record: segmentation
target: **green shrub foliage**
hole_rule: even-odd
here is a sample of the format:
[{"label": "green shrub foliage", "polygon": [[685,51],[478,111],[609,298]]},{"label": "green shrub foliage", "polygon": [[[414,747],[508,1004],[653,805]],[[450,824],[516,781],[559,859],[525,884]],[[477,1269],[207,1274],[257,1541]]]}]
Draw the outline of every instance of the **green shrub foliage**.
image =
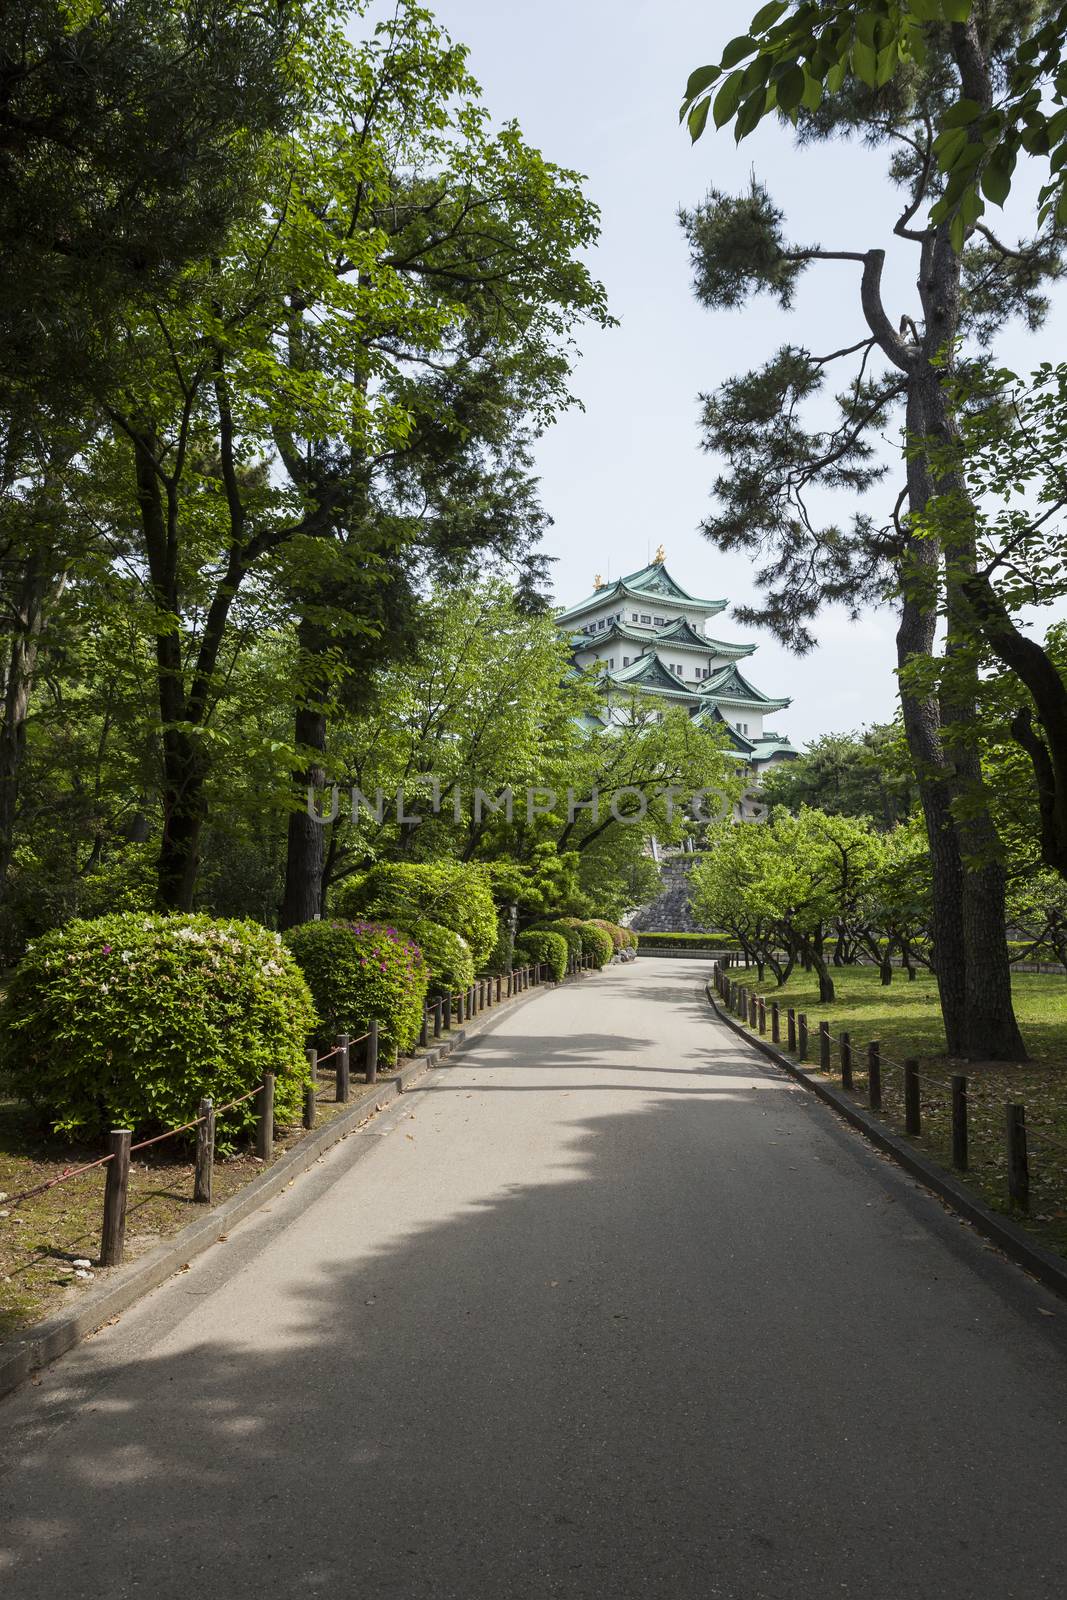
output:
[{"label": "green shrub foliage", "polygon": [[335,900],[341,917],[374,917],[407,926],[423,916],[458,933],[467,941],[476,969],[480,969],[493,951],[497,938],[497,916],[486,869],[477,865],[448,861],[431,863],[379,863],[357,881],[342,885]]},{"label": "green shrub foliage", "polygon": [[469,946],[463,936],[444,926],[424,918],[415,920],[403,930],[421,950],[426,963],[429,977],[429,992],[434,995],[442,995],[466,990],[474,980],[475,970]]},{"label": "green shrub foliage", "polygon": [[611,936],[605,929],[590,921],[584,921],[578,924],[578,930],[582,943],[583,954],[591,958],[595,968],[600,969],[611,960],[614,950],[614,944]]},{"label": "green shrub foliage", "polygon": [[536,931],[551,931],[564,938],[567,944],[569,953],[576,960],[582,956],[582,942],[575,921],[568,919],[560,919],[555,921],[540,924]]},{"label": "green shrub foliage", "polygon": [[285,938],[305,976],[321,1020],[320,1042],[328,1047],[342,1031],[356,1037],[365,1032],[372,1017],[379,1022],[379,1048],[388,1059],[415,1046],[420,1030],[430,973],[418,944],[395,927],[375,922],[333,920],[308,923],[289,930]]},{"label": "green shrub foliage", "polygon": [[544,964],[548,966],[554,981],[561,981],[566,973],[568,954],[567,942],[560,934],[546,930],[530,930],[517,938],[515,946],[516,964]]},{"label": "green shrub foliage", "polygon": [[[57,1131],[94,1138],[117,1126],[152,1132],[182,1124],[195,1115],[200,1097],[210,1094],[219,1107],[257,1085],[268,1070],[276,1075],[275,1115],[282,1125],[298,1117],[306,1075],[305,1045],[317,1019],[302,973],[276,935],[254,922],[216,920],[204,915],[162,915],[128,912],[92,920],[76,920],[44,935],[28,949],[12,980],[0,1017],[0,1051],[14,1091],[47,1114]],[[255,1123],[254,1099],[221,1119],[227,1137]]]},{"label": "green shrub foliage", "polygon": [[612,940],[613,950],[618,951],[626,946],[625,930],[620,926],[605,919],[595,918],[589,919],[593,925],[602,929]]}]

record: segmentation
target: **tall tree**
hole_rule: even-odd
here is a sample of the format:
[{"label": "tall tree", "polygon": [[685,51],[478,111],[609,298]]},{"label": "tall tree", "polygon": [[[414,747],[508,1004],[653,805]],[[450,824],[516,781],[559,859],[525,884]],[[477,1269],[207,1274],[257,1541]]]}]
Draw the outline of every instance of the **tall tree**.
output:
[{"label": "tall tree", "polygon": [[[751,613],[798,649],[811,648],[811,619],[827,601],[857,605],[899,597],[897,644],[903,718],[927,825],[935,884],[934,934],[941,999],[950,1052],[1013,1059],[1025,1054],[1012,1009],[1004,924],[1003,864],[983,785],[975,730],[976,666],[970,646],[975,618],[968,584],[977,571],[975,517],[957,517],[939,541],[924,520],[931,499],[951,495],[955,503],[972,503],[952,446],[959,428],[953,396],[961,341],[981,348],[1013,314],[1037,327],[1045,310],[1040,285],[1061,270],[1059,234],[1051,221],[1036,238],[1009,247],[965,219],[961,241],[957,206],[933,223],[920,214],[944,192],[934,146],[946,113],[963,97],[987,108],[1019,44],[1020,13],[1008,5],[991,5],[965,24],[929,24],[924,30],[925,56],[874,87],[854,80],[803,105],[804,74],[796,102],[786,106],[806,146],[843,133],[890,150],[890,175],[905,195],[891,231],[916,248],[918,303],[901,317],[890,317],[881,288],[885,250],[796,247],[785,241],[782,216],[759,184],[737,199],[712,191],[701,206],[682,217],[693,251],[696,293],[709,306],[739,306],[752,292],[769,292],[788,308],[799,274],[813,262],[851,262],[859,271],[857,306],[866,328],[845,332],[840,348],[823,356],[786,346],[763,368],[731,381],[705,400],[705,443],[730,464],[715,486],[720,506],[705,528],[724,547],[763,551],[764,605]],[[825,488],[861,495],[884,479],[889,465],[876,451],[877,436],[895,416],[904,419],[905,481],[888,517],[856,513],[847,527],[819,523],[811,508],[812,493]],[[856,364],[831,427],[804,428],[803,409],[822,389],[826,369],[854,357]],[[954,670],[937,692],[931,667],[942,597]]]},{"label": "tall tree", "polygon": [[287,59],[301,5],[189,0],[95,0],[84,6],[52,0],[14,0],[6,7],[0,47],[0,545],[0,643],[4,659],[0,721],[0,901],[5,893],[32,689],[49,618],[74,563],[92,542],[86,522],[74,513],[84,454],[102,424],[98,398],[122,353],[118,331],[154,297],[172,291],[188,263],[220,247],[235,217],[254,200],[252,181],[260,138],[286,128],[302,88]]},{"label": "tall tree", "polygon": [[[522,465],[514,427],[499,446],[479,412],[464,413],[475,382],[495,388],[495,405],[516,412],[515,392],[529,375],[532,402],[546,402],[566,384],[569,326],[584,314],[604,320],[603,294],[579,258],[598,224],[574,174],[552,167],[510,127],[492,136],[459,50],[442,37],[425,10],[405,3],[367,40],[354,44],[343,31],[352,11],[342,3],[299,39],[302,80],[311,87],[293,138],[270,141],[259,158],[260,206],[233,229],[227,251],[187,272],[179,292],[160,298],[125,330],[121,382],[106,393],[109,416],[126,446],[130,491],[139,510],[142,556],[153,599],[162,744],[164,827],[159,866],[159,903],[187,907],[194,895],[214,751],[212,727],[225,682],[238,598],[267,588],[286,595],[301,617],[302,660],[298,669],[301,767],[321,752],[323,720],[337,676],[409,619],[420,571],[419,540],[448,556],[506,536],[515,517],[441,514],[462,473],[431,478],[433,451],[450,431],[470,445],[448,452],[495,486],[496,505]],[[448,287],[479,249],[485,259],[478,293],[487,306],[504,303],[497,327],[486,310],[476,325]],[[314,913],[301,875],[286,916]],[[424,475],[402,466],[419,431]],[[527,300],[507,287],[521,273]]]}]

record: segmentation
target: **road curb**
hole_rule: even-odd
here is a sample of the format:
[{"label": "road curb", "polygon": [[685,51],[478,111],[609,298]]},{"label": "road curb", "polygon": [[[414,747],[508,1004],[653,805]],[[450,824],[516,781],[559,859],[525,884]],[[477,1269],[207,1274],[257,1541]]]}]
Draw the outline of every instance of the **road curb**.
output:
[{"label": "road curb", "polygon": [[724,1010],[712,993],[710,982],[704,991],[715,1016],[760,1053],[827,1104],[873,1144],[930,1189],[1015,1262],[1056,1293],[1067,1299],[1067,1262],[1031,1239],[1021,1227],[986,1205],[972,1190],[902,1137],[895,1134],[839,1090],[819,1078],[765,1039],[753,1034]]},{"label": "road curb", "polygon": [[[218,1241],[218,1237],[273,1198],[365,1119],[411,1089],[425,1076],[531,1000],[562,985],[545,982],[484,1013],[475,1024],[466,1026],[379,1082],[357,1087],[355,1098],[345,1111],[318,1130],[307,1134],[240,1190],[143,1256],[108,1273],[107,1280],[80,1297],[78,1305],[58,1313],[0,1346],[0,1399],[161,1284]],[[578,982],[584,974],[563,981]]]}]

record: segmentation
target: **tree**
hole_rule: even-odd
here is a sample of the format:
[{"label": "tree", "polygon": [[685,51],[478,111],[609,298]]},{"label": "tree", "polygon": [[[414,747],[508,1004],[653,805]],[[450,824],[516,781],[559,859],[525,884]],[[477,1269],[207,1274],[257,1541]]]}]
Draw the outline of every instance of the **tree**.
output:
[{"label": "tree", "polygon": [[833,814],[874,817],[887,831],[908,816],[914,801],[914,777],[900,724],[873,725],[859,734],[822,736],[811,743],[796,760],[779,764],[766,773],[761,790],[761,800],[769,807],[780,804],[794,811],[803,803]]},{"label": "tree", "polygon": [[[692,247],[697,297],[710,306],[738,306],[753,292],[769,292],[788,308],[799,273],[814,262],[850,262],[860,269],[858,304],[866,329],[824,356],[785,346],[765,367],[730,381],[704,400],[705,445],[725,458],[728,468],[715,483],[720,506],[704,527],[724,547],[761,551],[764,604],[748,618],[765,622],[797,649],[811,648],[811,620],[827,601],[857,607],[895,597],[899,608],[897,643],[903,720],[926,822],[934,876],[934,936],[941,1003],[951,1052],[1013,1059],[1025,1054],[1012,1009],[1005,937],[1003,859],[982,781],[975,725],[977,666],[973,656],[974,608],[968,585],[978,570],[974,518],[957,517],[938,539],[922,521],[935,496],[970,501],[959,465],[945,463],[959,426],[953,392],[960,341],[986,345],[1009,315],[1020,314],[1035,327],[1042,317],[1041,281],[1061,268],[1055,225],[1015,249],[966,223],[962,248],[951,218],[916,224],[921,207],[947,192],[936,170],[935,132],[960,95],[989,108],[1020,41],[1011,13],[996,8],[965,25],[931,29],[923,61],[874,88],[853,81],[794,111],[805,144],[843,133],[891,148],[891,175],[906,193],[892,230],[917,248],[919,301],[912,315],[891,319],[880,290],[884,251],[794,247],[785,240],[782,216],[758,182],[738,200],[712,191],[703,205],[682,217]],[[858,511],[847,528],[815,520],[811,496],[822,488],[866,495],[885,478],[889,465],[876,451],[877,436],[903,415],[905,482],[888,516]],[[856,366],[831,426],[804,427],[804,407],[820,394],[827,368],[855,356]],[[928,665],[932,661],[942,590],[953,673],[939,698]]]},{"label": "tree", "polygon": [[[604,319],[603,295],[577,256],[596,235],[596,216],[573,175],[550,166],[510,127],[491,137],[459,49],[444,40],[422,9],[405,3],[369,40],[355,46],[342,33],[348,10],[337,10],[301,39],[303,77],[310,89],[294,138],[268,143],[259,162],[262,204],[233,230],[228,250],[186,274],[180,295],[160,299],[124,333],[123,383],[104,398],[129,462],[127,496],[115,506],[116,522],[139,507],[142,555],[153,597],[164,778],[158,898],[163,906],[185,907],[194,895],[213,759],[212,722],[223,690],[238,597],[270,590],[296,604],[302,626],[299,687],[301,768],[322,751],[321,723],[346,661],[366,667],[366,643],[405,632],[423,566],[417,540],[448,554],[467,554],[505,527],[505,519],[418,515],[423,479],[399,469],[412,435],[430,415],[438,433],[483,439],[461,403],[488,361],[499,401],[530,372],[519,347],[541,350],[542,368],[530,402],[548,404],[566,381],[568,328],[582,314]],[[467,318],[447,289],[479,240],[502,284],[512,270],[529,288],[508,298],[499,328]],[[515,437],[508,462],[495,477],[515,484]],[[372,481],[379,470],[395,474],[384,497]],[[493,270],[484,269],[480,294],[494,300]]]},{"label": "tree", "polygon": [[0,543],[3,553],[0,604],[4,672],[0,713],[0,900],[6,891],[31,696],[51,616],[76,566],[93,544],[91,524],[78,514],[85,455],[104,422],[95,398],[119,359],[123,321],[157,295],[173,293],[186,265],[220,247],[233,220],[255,200],[252,182],[261,138],[288,127],[301,88],[289,54],[303,6],[285,3],[273,8],[208,0],[99,0],[87,5],[63,5],[54,0],[11,0],[0,45]]},{"label": "tree", "polygon": [[[983,9],[968,0],[864,0],[863,4],[843,4],[836,0],[804,0],[798,5],[772,0],[754,15],[748,34],[730,40],[718,63],[696,69],[689,77],[680,113],[694,141],[701,137],[710,111],[716,128],[733,121],[738,141],[750,134],[768,114],[777,112],[796,121],[801,110],[818,111],[824,96],[856,82],[873,91],[926,66],[931,40],[951,36],[954,48],[967,47],[969,31],[982,21]],[[1008,57],[1003,84],[994,104],[972,96],[963,81],[946,111],[933,151],[945,185],[930,210],[930,222],[951,221],[959,249],[967,227],[983,216],[986,200],[1003,205],[1020,153],[1048,157],[1050,177],[1039,193],[1040,221],[1055,211],[1057,221],[1067,223],[1064,146],[1067,141],[1067,65],[1064,61],[1067,6],[1000,7],[1018,31],[1014,52]]]}]

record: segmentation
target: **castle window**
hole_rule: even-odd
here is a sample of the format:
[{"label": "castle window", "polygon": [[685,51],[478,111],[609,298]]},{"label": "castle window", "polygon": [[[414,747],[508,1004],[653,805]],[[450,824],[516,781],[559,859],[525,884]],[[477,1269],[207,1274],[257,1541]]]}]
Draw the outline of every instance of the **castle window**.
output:
[{"label": "castle window", "polygon": [[623,656],[623,667],[625,668],[629,666],[630,662],[630,658]]},{"label": "castle window", "polygon": [[609,669],[614,670],[614,658],[609,658],[608,666],[609,664]]},{"label": "castle window", "polygon": [[657,616],[653,618],[655,625],[660,626],[664,625],[665,619]]},{"label": "castle window", "polygon": [[638,621],[639,617],[637,613],[631,613],[631,621]]},{"label": "castle window", "polygon": [[650,624],[652,619],[650,615],[642,614],[640,620],[642,624]]}]

